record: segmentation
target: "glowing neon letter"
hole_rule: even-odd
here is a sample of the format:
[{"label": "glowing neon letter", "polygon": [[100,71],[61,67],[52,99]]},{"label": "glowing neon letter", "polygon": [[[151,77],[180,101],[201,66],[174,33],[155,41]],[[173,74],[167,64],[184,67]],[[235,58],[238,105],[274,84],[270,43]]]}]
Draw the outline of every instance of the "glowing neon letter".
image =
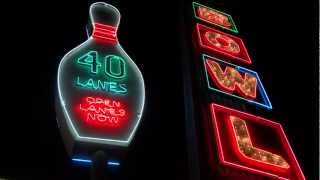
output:
[{"label": "glowing neon letter", "polygon": [[98,79],[98,80],[91,78],[87,79],[83,79],[78,76],[77,75],[76,85],[81,87],[90,89],[94,90],[98,90],[105,91],[118,94],[125,94],[127,93],[127,89],[126,84],[123,84],[111,81],[103,81]]},{"label": "glowing neon letter", "polygon": [[105,99],[98,97],[86,97],[84,102],[79,105],[79,107],[80,111],[84,112],[84,114],[83,121],[89,124],[100,127],[102,126],[105,127],[112,127],[117,128],[121,127],[128,117],[126,115],[126,111],[120,102],[121,101],[117,101],[110,99],[105,98]]},{"label": "glowing neon letter", "polygon": [[83,55],[79,58],[78,58],[77,62],[82,65],[90,66],[90,69],[91,73],[95,73],[96,74],[98,73],[98,69],[101,65],[98,60],[98,53],[95,51],[91,51]]},{"label": "glowing neon letter", "polygon": [[211,51],[209,52],[217,53],[221,56],[231,58],[229,61],[233,60],[237,60],[243,63],[247,64],[251,64],[251,60],[246,48],[241,38],[223,32],[211,27],[206,26],[202,24],[197,23],[196,27],[198,38],[199,44],[201,48],[206,51]]},{"label": "glowing neon letter", "polygon": [[289,165],[287,162],[282,156],[274,154],[270,152],[254,147],[251,140],[247,126],[245,121],[235,116],[230,116],[229,115],[232,128],[232,133],[234,138],[235,138],[237,145],[237,147],[241,155],[260,164],[260,163],[275,166],[273,167],[279,168],[283,170],[287,170],[289,169]]},{"label": "glowing neon letter", "polygon": [[231,93],[235,91],[239,92],[242,96],[249,98],[255,99],[256,98],[257,78],[253,76],[248,73],[245,73],[245,77],[243,78],[241,74],[235,69],[231,67],[227,66],[226,67],[224,71],[223,73],[223,71],[218,63],[214,61],[206,61],[206,65],[211,78],[215,82],[218,87],[226,91]]},{"label": "glowing neon letter", "polygon": [[208,42],[217,48],[222,50],[234,54],[239,54],[240,52],[240,48],[237,42],[236,42],[231,38],[225,35],[215,32],[211,31],[207,31],[205,34],[205,36]]},{"label": "glowing neon letter", "polygon": [[105,57],[105,70],[106,74],[114,78],[122,78],[124,77],[126,72],[125,71],[125,64],[124,59],[119,56],[113,55],[109,55]]},{"label": "glowing neon letter", "polygon": [[216,11],[209,9],[208,8],[199,6],[198,9],[199,17],[214,23],[216,23],[222,26],[226,27],[230,27],[231,26],[231,22],[230,24],[228,17]]},{"label": "glowing neon letter", "polygon": [[228,14],[212,8],[206,6],[195,2],[193,2],[194,16],[198,19],[214,25],[233,32],[236,33],[238,33],[238,31],[233,20],[232,19],[231,15]]}]

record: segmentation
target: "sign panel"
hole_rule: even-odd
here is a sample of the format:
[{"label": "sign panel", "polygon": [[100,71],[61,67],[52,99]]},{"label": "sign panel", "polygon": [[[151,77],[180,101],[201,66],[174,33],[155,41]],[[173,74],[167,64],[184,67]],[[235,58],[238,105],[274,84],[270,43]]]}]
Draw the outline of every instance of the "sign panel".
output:
[{"label": "sign panel", "polygon": [[98,144],[105,145],[128,146],[132,139],[140,122],[143,111],[145,96],[144,81],[141,73],[136,65],[133,61],[126,53],[121,46],[116,35],[120,20],[120,13],[116,8],[106,3],[99,2],[91,5],[90,10],[90,16],[93,27],[93,34],[88,40],[72,50],[64,56],[59,65],[57,82],[58,88],[58,98],[59,104],[57,107],[61,113],[58,117],[59,123],[63,132],[68,131],[71,135],[72,140],[84,144],[91,143],[92,147]]},{"label": "sign panel", "polygon": [[231,60],[236,61],[247,64],[251,64],[251,60],[243,42],[240,38],[225,33],[198,23],[196,25],[196,29],[199,43],[200,47],[210,52],[221,56],[227,58],[231,58]]},{"label": "sign panel", "polygon": [[238,31],[232,18],[230,15],[220,11],[208,7],[195,2],[193,2],[194,16],[198,19],[222,28],[233,32],[236,33],[238,33]]},{"label": "sign panel", "polygon": [[212,115],[211,122],[214,130],[214,134],[212,134],[216,140],[218,150],[219,160],[222,165],[231,167],[247,171],[256,174],[271,178],[280,179],[304,180],[305,178],[287,139],[281,125],[280,124],[254,115],[239,111],[216,104],[212,103],[210,107]]},{"label": "sign panel", "polygon": [[[200,103],[213,102],[210,106],[211,115],[210,124],[213,126],[208,128],[206,113],[199,113],[204,120],[199,122],[203,128],[198,132],[203,133],[199,136],[206,139],[203,145],[208,151],[207,157],[211,167],[209,171],[203,171],[202,177],[213,176],[214,179],[260,179],[304,180],[305,178],[301,170],[293,152],[280,124],[275,122],[243,112],[219,105],[213,103],[217,96],[225,101],[229,97],[240,101],[232,101],[236,106],[252,104],[266,109],[271,110],[272,106],[268,96],[257,72],[237,65],[241,63],[249,66],[252,62],[245,46],[241,38],[232,35],[221,31],[215,28],[219,28],[237,33],[237,29],[230,15],[194,2],[192,4],[195,18],[205,24],[196,23],[195,34],[197,44],[195,52],[207,53],[202,55],[202,61],[196,61],[204,64],[204,72],[206,76],[206,81],[209,91],[206,95],[205,100],[200,99]],[[211,146],[214,141],[216,142],[218,156],[215,156],[214,151]],[[215,96],[211,96],[211,92],[216,92]],[[198,123],[198,119],[195,119],[196,123]],[[191,153],[195,152],[192,148]],[[213,157],[217,157],[218,161]]]},{"label": "sign panel", "polygon": [[202,56],[206,75],[207,84],[209,89],[218,92],[234,97],[259,106],[268,109],[272,109],[272,106],[267,94],[261,81],[257,73],[254,71],[223,61],[217,58],[211,57],[207,55],[203,54]]}]

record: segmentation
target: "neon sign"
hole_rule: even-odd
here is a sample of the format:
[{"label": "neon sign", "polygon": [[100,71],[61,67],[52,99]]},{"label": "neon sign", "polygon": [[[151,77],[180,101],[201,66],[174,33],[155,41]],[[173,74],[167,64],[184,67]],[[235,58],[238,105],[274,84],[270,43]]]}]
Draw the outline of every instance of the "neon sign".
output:
[{"label": "neon sign", "polygon": [[85,65],[90,67],[90,72],[93,73],[97,74],[98,73],[98,69],[101,65],[101,63],[96,59],[98,59],[98,55],[97,51],[91,51],[87,53],[78,58],[77,62],[78,64]]},{"label": "neon sign", "polygon": [[202,20],[206,22],[220,27],[227,30],[237,33],[238,31],[231,16],[223,12],[210,8],[195,2],[193,2],[194,15],[197,19]]},{"label": "neon sign", "polygon": [[225,91],[231,93],[235,91],[239,92],[242,96],[249,98],[255,99],[256,95],[257,79],[253,76],[248,73],[245,73],[245,77],[243,78],[239,71],[238,72],[235,68],[228,66],[226,66],[224,71],[222,70],[220,65],[217,62],[213,61],[206,60],[206,66],[209,72],[210,76],[214,80],[215,84]]},{"label": "neon sign", "polygon": [[[83,77],[76,76],[76,84],[77,86],[93,90],[99,90],[113,93],[118,94],[127,94],[127,84],[122,82],[125,82],[126,74],[126,65],[125,61],[122,57],[115,55],[108,55],[104,57],[103,63],[99,61],[99,55],[97,51],[90,51],[81,56],[77,59],[77,63],[82,67],[86,68],[85,71],[90,70],[91,75],[89,79],[87,75]],[[98,75],[100,74],[104,79],[91,78],[92,75]],[[104,71],[100,69],[104,67],[104,70]],[[119,82],[122,78],[124,80]],[[104,66],[102,64],[104,63]]]},{"label": "neon sign", "polygon": [[[119,56],[113,55],[109,55],[105,57],[105,73],[110,76],[114,78],[121,78],[125,77],[126,73],[125,63],[124,59]],[[117,68],[114,68],[115,67]]]},{"label": "neon sign", "polygon": [[213,57],[208,56],[203,54],[204,67],[205,69],[207,84],[209,89],[218,92],[228,95],[265,108],[268,109],[272,109],[272,106],[267,94],[259,77],[257,73],[253,71],[221,60]]},{"label": "neon sign", "polygon": [[80,87],[86,88],[94,90],[98,90],[110,92],[117,94],[126,94],[127,92],[126,84],[120,84],[116,82],[105,81],[101,80],[100,79],[96,80],[92,78],[86,79],[82,79],[78,76],[76,79],[76,85]]},{"label": "neon sign", "polygon": [[267,169],[267,168],[272,169],[276,169],[279,171],[286,171],[289,169],[289,165],[285,159],[281,156],[258,148],[254,147],[245,121],[235,116],[230,116],[229,119],[229,128],[231,129],[231,133],[233,136],[233,141],[235,145],[236,143],[236,149],[238,153],[239,158],[243,158],[243,161],[251,161],[252,164],[257,164],[257,166],[260,166]]},{"label": "neon sign", "polygon": [[128,120],[127,117],[127,112],[122,103],[122,102],[110,99],[104,98],[106,99],[103,99],[99,97],[95,98],[96,97],[86,97],[84,102],[80,103],[79,105],[79,109],[81,113],[83,116],[82,120],[86,123],[93,126],[94,127],[98,127],[117,128],[121,126]]},{"label": "neon sign", "polygon": [[[291,179],[304,180],[305,178],[287,139],[281,125],[272,121],[250,114],[212,103],[210,106],[212,116],[211,121],[214,130],[214,134],[218,147],[219,160],[222,165],[246,171],[266,177],[287,180]],[[260,133],[262,130],[264,133]]]},{"label": "neon sign", "polygon": [[[122,146],[128,146],[132,140],[141,120],[143,112],[145,99],[145,90],[143,77],[140,71],[132,59],[128,56],[119,43],[117,36],[117,32],[120,20],[120,14],[118,10],[109,4],[98,2],[90,5],[90,17],[93,27],[93,33],[86,41],[70,51],[64,56],[59,65],[57,81],[58,89],[57,117],[62,134],[71,134],[65,138],[67,142],[74,142],[66,144],[70,147],[72,155],[77,150],[73,149],[79,147],[74,144],[90,144],[94,146],[107,147],[111,145]],[[85,151],[85,148],[80,150]]]},{"label": "neon sign", "polygon": [[211,52],[212,53],[216,53],[223,56],[223,57],[227,57],[240,62],[247,64],[251,64],[251,60],[243,42],[240,38],[224,33],[213,28],[208,27],[204,25],[197,23],[196,26],[197,33],[200,47]]},{"label": "neon sign", "polygon": [[[115,55],[107,55],[104,59],[105,66],[104,70],[106,74],[107,75],[113,78],[124,78],[126,75],[126,65],[125,61],[122,57]],[[101,64],[98,59],[98,52],[96,51],[91,51],[87,53],[78,58],[77,63],[84,66],[88,66],[89,69],[90,67],[90,72],[96,74],[98,73],[100,68],[101,68]]]},{"label": "neon sign", "polygon": [[[210,106],[211,116],[211,122],[214,132],[208,132],[209,136],[215,137],[218,153],[219,167],[225,167],[229,170],[231,168],[237,170],[250,172],[250,174],[256,174],[256,177],[287,180],[291,179],[304,180],[305,178],[298,163],[287,139],[281,125],[266,119],[213,103]],[[197,23],[196,30],[199,45],[201,50],[215,57],[202,54],[202,56],[208,88],[213,91],[242,100],[270,110],[272,106],[261,80],[256,72],[240,66],[232,64],[229,61],[251,64],[251,59],[242,40],[237,37],[220,31],[211,27]],[[226,30],[238,32],[230,15],[224,13],[197,3],[193,2],[193,7],[195,18]],[[231,173],[233,178],[247,179],[238,174],[235,175]],[[209,156],[210,162],[214,162],[212,156]],[[225,178],[226,174],[220,176]],[[210,165],[216,166],[214,163]]]}]

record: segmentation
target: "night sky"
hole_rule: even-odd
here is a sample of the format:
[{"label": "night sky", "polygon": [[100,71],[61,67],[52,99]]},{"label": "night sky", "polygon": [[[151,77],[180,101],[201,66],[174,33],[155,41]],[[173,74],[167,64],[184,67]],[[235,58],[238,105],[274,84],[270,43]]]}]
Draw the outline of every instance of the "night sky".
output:
[{"label": "night sky", "polygon": [[[75,166],[71,164],[57,126],[54,105],[56,89],[56,78],[58,65],[62,57],[70,50],[87,39],[85,26],[88,22],[88,8],[93,1],[68,1],[36,2],[22,1],[3,5],[10,11],[3,14],[2,55],[2,97],[0,133],[0,177],[19,179],[89,179],[89,168]],[[186,11],[190,9],[192,1],[182,0],[178,1],[106,1],[118,8],[122,15],[118,36],[121,45],[142,71],[146,87],[146,106],[142,122],[128,151],[127,158],[120,170],[112,174],[120,179],[188,179],[188,163],[183,86],[181,65],[183,61],[181,53],[190,50],[182,48],[178,34],[190,31],[189,23],[181,24],[181,17],[185,16],[187,22],[191,21]],[[270,113],[260,112],[267,118],[276,120],[282,124],[299,162],[307,179],[316,180],[318,176],[318,142],[318,28],[318,1],[242,1],[222,0],[220,1],[201,1],[202,4],[206,4],[231,14],[239,30],[239,37],[243,38],[253,62],[253,67],[260,75],[274,108]],[[191,42],[191,35],[186,39]]]}]

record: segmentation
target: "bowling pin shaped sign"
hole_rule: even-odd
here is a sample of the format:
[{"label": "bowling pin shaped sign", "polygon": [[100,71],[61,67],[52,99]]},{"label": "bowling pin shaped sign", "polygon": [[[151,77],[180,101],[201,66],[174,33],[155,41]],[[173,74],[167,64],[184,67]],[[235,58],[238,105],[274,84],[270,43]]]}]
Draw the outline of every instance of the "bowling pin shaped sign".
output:
[{"label": "bowling pin shaped sign", "polygon": [[67,53],[62,59],[59,65],[57,79],[58,94],[57,95],[57,118],[59,127],[62,133],[67,146],[72,146],[71,149],[75,146],[86,144],[92,146],[102,146],[106,147],[115,146],[120,146],[125,147],[130,144],[138,127],[143,113],[145,98],[145,90],[143,77],[137,66],[120,45],[117,36],[117,31],[120,20],[120,12],[113,6],[102,2],[98,2],[91,5],[90,10],[90,17],[93,28],[93,33],[87,40]]}]

